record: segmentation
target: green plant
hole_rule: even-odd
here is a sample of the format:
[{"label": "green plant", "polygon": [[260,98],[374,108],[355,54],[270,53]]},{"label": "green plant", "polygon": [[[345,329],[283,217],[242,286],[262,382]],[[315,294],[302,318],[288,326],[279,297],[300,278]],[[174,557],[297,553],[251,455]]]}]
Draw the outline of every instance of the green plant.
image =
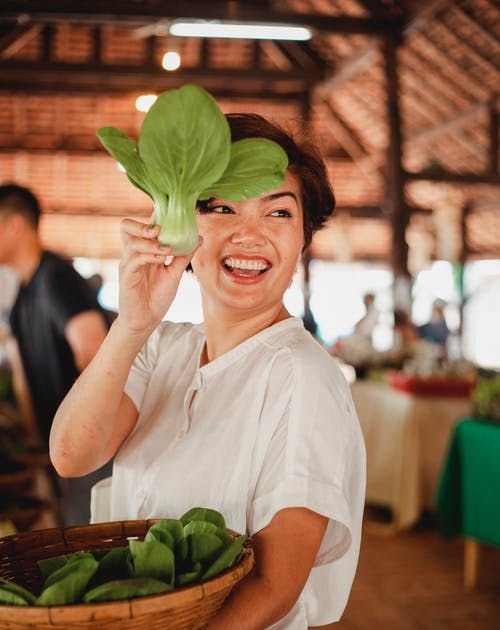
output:
[{"label": "green plant", "polygon": [[130,182],[150,196],[153,202],[153,222],[161,227],[159,242],[172,247],[174,256],[188,254],[196,248],[198,241],[196,218],[196,203],[216,196],[231,201],[247,199],[269,192],[283,183],[288,161],[286,154],[279,145],[265,138],[248,138],[231,143],[230,129],[227,120],[215,101],[206,91],[196,85],[186,85],[178,89],[163,92],[145,116],[137,143],[115,127],[103,127],[96,133],[106,149],[124,167]]},{"label": "green plant", "polygon": [[500,422],[500,373],[490,377],[484,377],[479,380],[472,394],[473,401],[476,415],[480,417]]}]

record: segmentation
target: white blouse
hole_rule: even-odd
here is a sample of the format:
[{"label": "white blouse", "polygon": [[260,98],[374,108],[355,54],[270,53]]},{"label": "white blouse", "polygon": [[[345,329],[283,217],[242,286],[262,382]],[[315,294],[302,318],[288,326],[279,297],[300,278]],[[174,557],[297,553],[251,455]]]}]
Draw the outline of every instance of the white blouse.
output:
[{"label": "white blouse", "polygon": [[300,630],[338,620],[345,608],[358,560],[365,485],[365,453],[362,435],[347,384],[336,363],[304,328],[301,319],[290,318],[261,331],[232,350],[200,368],[200,355],[205,341],[203,325],[162,323],[145,344],[131,369],[125,391],[140,412],[136,427],[115,457],[111,490],[111,518],[115,520],[167,517],[177,518],[194,505],[219,509],[231,529],[253,535],[267,525],[278,511],[287,507],[306,507],[331,519],[309,578],[297,604],[285,618],[272,626],[272,630]]}]

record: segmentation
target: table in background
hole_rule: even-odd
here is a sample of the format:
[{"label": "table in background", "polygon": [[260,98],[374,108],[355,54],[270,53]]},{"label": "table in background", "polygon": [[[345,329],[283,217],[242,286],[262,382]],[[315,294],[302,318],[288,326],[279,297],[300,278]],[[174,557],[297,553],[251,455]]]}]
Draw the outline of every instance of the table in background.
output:
[{"label": "table in background", "polygon": [[462,535],[466,538],[465,553],[465,587],[470,588],[476,584],[479,542],[500,546],[500,425],[475,419],[464,419],[455,427],[442,470],[437,495],[437,512],[439,529],[445,537]]},{"label": "table in background", "polygon": [[356,381],[352,386],[351,391],[365,439],[367,454],[367,480],[366,503],[390,508],[392,512],[392,526],[396,531],[411,527],[417,522],[424,508],[433,508],[437,482],[449,439],[458,420],[470,414],[470,400],[461,398],[416,395],[392,388],[386,384],[372,381]]}]

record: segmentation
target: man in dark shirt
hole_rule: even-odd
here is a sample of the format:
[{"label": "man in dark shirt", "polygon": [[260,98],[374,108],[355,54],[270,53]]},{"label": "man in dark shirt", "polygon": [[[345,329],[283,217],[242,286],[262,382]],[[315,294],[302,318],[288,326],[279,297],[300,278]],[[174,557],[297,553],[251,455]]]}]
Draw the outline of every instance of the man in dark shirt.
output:
[{"label": "man in dark shirt", "polygon": [[[43,249],[38,231],[40,209],[37,198],[28,189],[11,184],[0,186],[0,263],[10,266],[19,276],[20,288],[10,316],[10,324],[15,341],[11,346],[14,388],[31,442],[41,442],[47,449],[52,420],[59,405],[77,377],[95,355],[107,332],[106,320],[91,288],[67,260]],[[77,515],[71,507],[80,503],[84,508],[79,514],[87,514],[89,497],[68,496],[69,522],[82,521],[87,517]],[[80,490],[89,495],[89,486],[76,481]],[[89,479],[87,485],[92,483],[95,479]]]}]

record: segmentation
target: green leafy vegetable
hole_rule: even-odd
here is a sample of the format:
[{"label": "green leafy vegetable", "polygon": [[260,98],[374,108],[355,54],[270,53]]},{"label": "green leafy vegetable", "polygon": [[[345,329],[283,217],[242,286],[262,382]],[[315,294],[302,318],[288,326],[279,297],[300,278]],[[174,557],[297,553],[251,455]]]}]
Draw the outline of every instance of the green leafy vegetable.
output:
[{"label": "green leafy vegetable", "polygon": [[45,582],[51,574],[65,566],[69,562],[75,561],[83,557],[88,557],[88,552],[76,552],[72,554],[66,554],[44,559],[38,560],[37,563]]},{"label": "green leafy vegetable", "polygon": [[129,181],[150,196],[153,202],[153,221],[161,227],[159,242],[172,246],[174,255],[188,254],[197,247],[196,205],[198,200],[217,196],[234,201],[251,198],[269,192],[283,183],[288,161],[285,151],[277,144],[265,138],[244,139],[231,144],[230,128],[224,115],[213,98],[203,89],[194,85],[185,85],[179,89],[163,92],[145,116],[137,143],[112,126],[99,129],[97,134],[105,149],[125,168]]},{"label": "green leafy vegetable", "polygon": [[226,526],[224,518],[220,512],[209,508],[196,507],[189,510],[179,519],[185,527],[190,521],[204,521],[216,525],[217,527],[225,530]]},{"label": "green leafy vegetable", "polygon": [[[86,590],[88,584],[98,567],[98,562],[91,556],[68,563],[63,567],[49,576],[50,585],[46,586],[36,601],[37,605],[58,605],[71,604],[80,601]],[[54,582],[54,577],[55,573],[59,573],[59,579]]]},{"label": "green leafy vegetable", "polygon": [[[73,565],[83,560],[90,560],[95,561],[95,560],[92,554],[85,552],[80,552],[68,556],[65,564],[58,569],[50,573],[44,583],[44,589],[59,581],[74,572],[74,568]],[[97,568],[97,561],[96,566]]]},{"label": "green leafy vegetable", "polygon": [[179,543],[184,536],[182,523],[178,520],[174,519],[163,519],[150,527],[145,537],[145,542],[155,539],[171,548],[173,550],[176,544]]},{"label": "green leafy vegetable", "polygon": [[193,563],[200,562],[204,567],[211,564],[224,548],[224,544],[217,535],[206,533],[204,534],[191,534],[187,537],[190,545],[190,557]]},{"label": "green leafy vegetable", "polygon": [[176,586],[184,586],[193,582],[197,580],[201,574],[202,568],[202,564],[199,562],[193,564],[192,570],[187,572],[178,574],[175,581]]},{"label": "green leafy vegetable", "polygon": [[217,536],[221,541],[225,545],[230,543],[232,539],[226,532],[226,531],[218,527],[211,522],[203,521],[199,521],[193,520],[184,526],[183,534],[187,537],[191,534],[211,533]]},{"label": "green leafy vegetable", "polygon": [[202,580],[211,579],[223,571],[231,567],[242,551],[246,536],[237,536],[232,542],[217,558],[209,567],[202,576]]},{"label": "green leafy vegetable", "polygon": [[152,540],[148,542],[143,542],[135,540],[129,542],[134,568],[134,577],[152,577],[163,581],[169,584],[173,583],[175,570],[175,563],[173,551],[170,548],[156,540]]},{"label": "green leafy vegetable", "polygon": [[[5,604],[20,605],[35,604],[36,598],[30,591],[19,585],[13,582],[0,578],[0,602]],[[24,603],[17,600],[22,599]]]},{"label": "green leafy vegetable", "polygon": [[112,581],[101,585],[87,592],[83,598],[83,602],[88,603],[103,601],[109,601],[132,598],[140,596],[156,594],[172,590],[173,586],[153,578],[132,578],[130,579]]},{"label": "green leafy vegetable", "polygon": [[0,588],[0,604],[11,605],[15,605],[19,606],[20,605],[24,606],[29,605],[30,602],[20,595],[10,590],[4,588]]},{"label": "green leafy vegetable", "polygon": [[131,554],[129,547],[116,547],[107,552],[100,560],[99,565],[96,572],[89,583],[88,587],[93,588],[101,584],[115,580],[122,579],[126,579],[132,577],[134,570]]}]

